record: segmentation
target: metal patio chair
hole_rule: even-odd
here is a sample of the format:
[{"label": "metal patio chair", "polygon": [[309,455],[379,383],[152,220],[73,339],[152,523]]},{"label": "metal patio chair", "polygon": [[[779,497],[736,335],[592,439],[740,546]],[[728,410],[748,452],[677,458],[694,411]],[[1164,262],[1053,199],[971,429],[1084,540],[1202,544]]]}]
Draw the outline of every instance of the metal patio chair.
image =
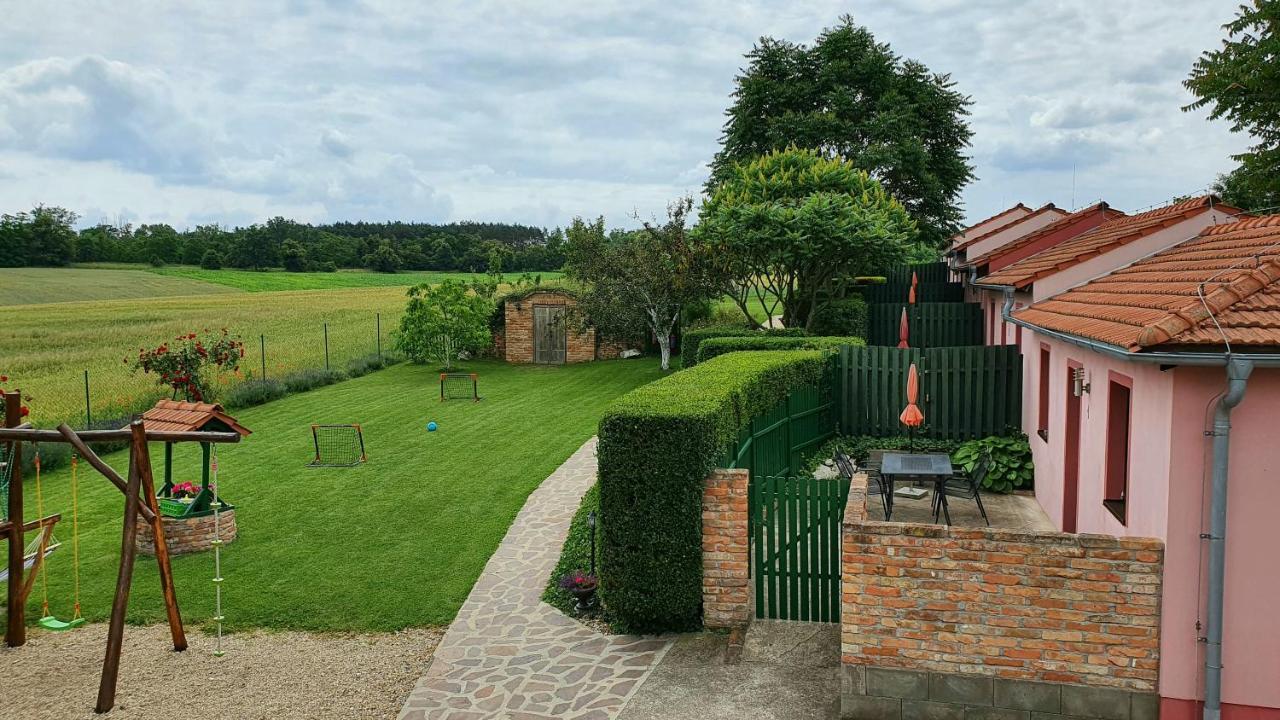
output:
[{"label": "metal patio chair", "polygon": [[989,453],[984,453],[970,472],[960,472],[943,482],[939,482],[935,487],[933,502],[933,519],[936,524],[940,514],[944,514],[947,526],[951,524],[946,498],[951,497],[974,500],[986,525],[990,528],[990,522],[981,499],[980,490],[981,483],[990,469],[991,461]]}]

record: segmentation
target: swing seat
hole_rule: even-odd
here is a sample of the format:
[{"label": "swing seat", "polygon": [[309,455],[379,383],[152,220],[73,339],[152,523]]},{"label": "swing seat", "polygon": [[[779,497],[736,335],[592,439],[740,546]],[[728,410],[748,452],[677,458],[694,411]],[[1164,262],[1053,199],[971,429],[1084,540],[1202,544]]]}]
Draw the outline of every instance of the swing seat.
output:
[{"label": "swing seat", "polygon": [[53,616],[47,616],[40,618],[37,622],[38,626],[51,631],[58,632],[68,631],[74,629],[83,625],[87,622],[85,618],[79,617],[65,622],[60,620]]}]

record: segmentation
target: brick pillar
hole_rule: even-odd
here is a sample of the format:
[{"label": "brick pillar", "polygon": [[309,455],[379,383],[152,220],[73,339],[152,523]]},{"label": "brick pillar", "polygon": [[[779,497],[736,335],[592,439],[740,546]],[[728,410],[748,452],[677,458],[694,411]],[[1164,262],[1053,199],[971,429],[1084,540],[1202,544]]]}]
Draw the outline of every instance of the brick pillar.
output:
[{"label": "brick pillar", "polygon": [[709,628],[727,628],[744,627],[749,623],[751,587],[749,575],[748,492],[749,472],[744,469],[715,469],[705,479],[702,507],[703,605],[704,625]]}]

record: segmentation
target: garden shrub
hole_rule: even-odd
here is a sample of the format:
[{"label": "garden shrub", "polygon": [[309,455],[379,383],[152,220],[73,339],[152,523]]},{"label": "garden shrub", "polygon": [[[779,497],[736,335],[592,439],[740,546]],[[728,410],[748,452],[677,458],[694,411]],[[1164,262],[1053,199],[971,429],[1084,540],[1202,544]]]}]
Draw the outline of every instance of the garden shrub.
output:
[{"label": "garden shrub", "polygon": [[319,368],[301,370],[284,376],[280,379],[289,393],[305,392],[312,389],[330,385],[348,378],[342,370]]},{"label": "garden shrub", "polygon": [[247,381],[234,386],[227,394],[223,405],[230,409],[245,408],[263,404],[287,396],[289,391],[281,380],[272,378]]},{"label": "garden shrub", "polygon": [[741,325],[719,325],[706,327],[688,331],[683,334],[680,341],[680,348],[682,367],[689,368],[697,364],[698,360],[698,347],[704,341],[711,338],[728,337],[744,337],[785,336],[790,337],[805,336],[806,332],[800,328],[776,328],[761,330],[754,330]]},{"label": "garden shrub", "polygon": [[601,498],[601,594],[615,628],[628,632],[681,631],[701,626],[701,502],[705,476],[716,466],[743,424],[779,405],[792,389],[819,384],[827,362],[827,354],[815,351],[737,352],[668,376],[624,395],[605,411],[599,425],[598,463]]},{"label": "garden shrub", "polygon": [[970,472],[975,467],[983,453],[990,453],[991,464],[982,482],[984,489],[999,493],[1005,493],[1031,486],[1034,480],[1034,467],[1027,436],[1020,434],[1013,436],[994,436],[966,442],[953,453],[953,462]]},{"label": "garden shrub", "polygon": [[795,337],[762,335],[758,333],[752,336],[742,337],[724,337],[708,338],[699,344],[696,361],[700,364],[725,353],[753,350],[796,350],[800,349],[829,350],[848,345],[863,346],[866,342],[860,337],[825,337],[809,336]]},{"label": "garden shrub", "polygon": [[[560,580],[566,574],[580,571],[586,573],[591,572],[591,542],[588,518],[590,512],[596,511],[599,516],[600,498],[600,491],[598,482],[586,492],[571,522],[559,560],[549,580],[542,597],[544,601],[566,613],[572,613],[576,600],[568,591],[560,587]],[[597,575],[599,571],[600,549],[599,545],[601,524],[597,517]]]},{"label": "garden shrub", "polygon": [[852,336],[862,338],[867,337],[868,327],[868,306],[862,295],[854,295],[847,298],[833,301],[819,310],[810,329],[814,335],[829,336]]},{"label": "garden shrub", "polygon": [[396,363],[398,359],[392,356],[375,354],[350,359],[346,366],[346,374],[348,378],[356,378],[387,367]]}]

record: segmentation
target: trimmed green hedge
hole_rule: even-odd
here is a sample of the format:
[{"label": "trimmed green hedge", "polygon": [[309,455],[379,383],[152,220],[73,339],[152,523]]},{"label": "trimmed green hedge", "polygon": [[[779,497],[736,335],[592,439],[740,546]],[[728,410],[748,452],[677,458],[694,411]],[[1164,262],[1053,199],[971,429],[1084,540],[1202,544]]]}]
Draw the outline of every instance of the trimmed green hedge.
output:
[{"label": "trimmed green hedge", "polygon": [[861,338],[868,338],[869,321],[868,304],[861,295],[853,295],[844,299],[833,301],[820,309],[812,324],[812,334],[823,336],[853,336]]},{"label": "trimmed green hedge", "polygon": [[802,328],[776,328],[761,330],[755,330],[738,325],[717,325],[686,331],[680,338],[681,363],[683,368],[690,368],[698,363],[698,349],[701,343],[707,339],[725,337],[801,337],[807,334]]},{"label": "trimmed green hedge", "polygon": [[779,405],[793,388],[819,384],[827,362],[827,354],[815,351],[737,352],[668,376],[620,397],[604,414],[599,425],[598,463],[601,492],[601,594],[616,629],[625,632],[689,631],[701,626],[701,501],[705,476],[715,467],[743,424]]},{"label": "trimmed green hedge", "polygon": [[819,337],[813,336],[797,337],[757,336],[747,337],[727,337],[709,338],[700,343],[697,358],[699,364],[726,353],[755,350],[827,350],[846,345],[864,346],[865,342],[861,337]]}]

